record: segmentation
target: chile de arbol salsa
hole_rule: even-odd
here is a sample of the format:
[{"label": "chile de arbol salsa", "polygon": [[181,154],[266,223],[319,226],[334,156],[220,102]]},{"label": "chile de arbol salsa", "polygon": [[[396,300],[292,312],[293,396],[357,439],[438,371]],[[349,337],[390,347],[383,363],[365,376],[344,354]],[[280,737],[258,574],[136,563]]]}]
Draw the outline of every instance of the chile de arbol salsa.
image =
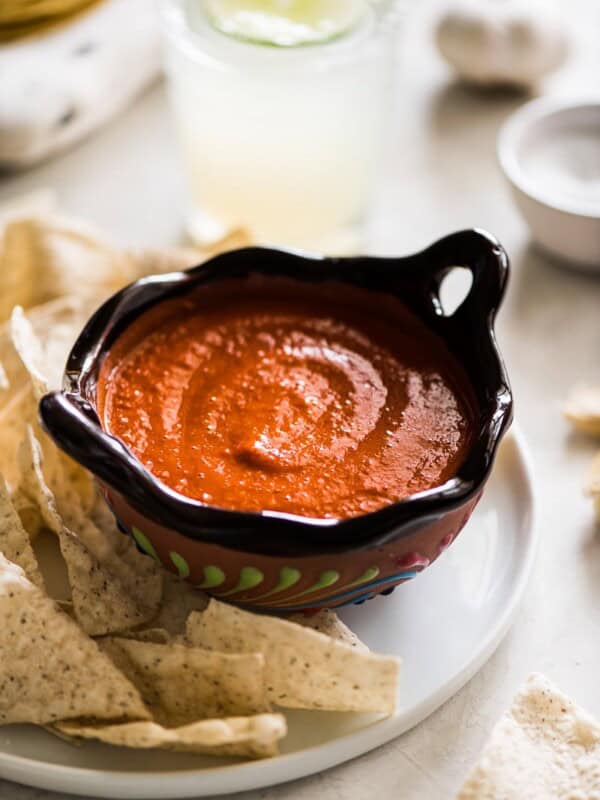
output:
[{"label": "chile de arbol salsa", "polygon": [[99,403],[104,427],[120,439],[159,480],[181,494],[215,506],[246,511],[275,510],[306,516],[345,518],[372,511],[412,494],[442,484],[457,471],[469,447],[476,411],[466,374],[445,345],[397,299],[341,284],[304,284],[286,279],[255,279],[210,284],[190,295],[163,303],[138,318],[114,344],[102,366],[99,382]]}]

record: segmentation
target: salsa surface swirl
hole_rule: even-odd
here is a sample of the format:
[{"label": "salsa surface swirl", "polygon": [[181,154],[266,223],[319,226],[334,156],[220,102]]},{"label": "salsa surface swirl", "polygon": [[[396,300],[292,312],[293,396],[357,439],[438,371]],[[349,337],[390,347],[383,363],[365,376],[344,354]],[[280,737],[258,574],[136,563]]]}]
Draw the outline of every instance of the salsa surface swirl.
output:
[{"label": "salsa surface swirl", "polygon": [[103,427],[120,439],[159,480],[181,494],[218,507],[247,511],[271,510],[313,517],[347,518],[372,511],[420,491],[440,485],[456,473],[467,452],[474,426],[475,407],[466,374],[444,344],[396,298],[340,284],[304,284],[288,280],[255,278],[209,284],[191,295],[161,304],[135,320],[112,347],[100,370],[98,396]]}]

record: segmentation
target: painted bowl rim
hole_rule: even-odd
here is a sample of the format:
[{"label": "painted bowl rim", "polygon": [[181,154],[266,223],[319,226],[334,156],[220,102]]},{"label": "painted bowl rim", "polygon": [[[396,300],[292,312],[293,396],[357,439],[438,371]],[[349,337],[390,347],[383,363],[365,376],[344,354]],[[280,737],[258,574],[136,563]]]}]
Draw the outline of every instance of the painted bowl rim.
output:
[{"label": "painted bowl rim", "polygon": [[[512,419],[512,392],[494,335],[494,317],[504,294],[508,273],[508,256],[496,239],[484,231],[472,229],[451,234],[416,254],[396,259],[370,256],[336,258],[319,256],[298,251],[251,247],[225,252],[191,269],[145,277],[121,289],[101,306],[85,324],[68,357],[62,391],[48,393],[40,402],[40,421],[56,444],[150,520],[195,540],[246,551],[272,555],[317,555],[375,546],[415,532],[423,525],[464,504],[481,492],[491,470],[498,445]],[[103,357],[126,327],[145,311],[160,302],[188,292],[207,282],[258,273],[314,282],[332,280],[349,282],[368,290],[392,291],[448,344],[448,330],[467,343],[463,354],[450,347],[461,362],[472,347],[481,359],[482,374],[469,374],[480,407],[479,431],[457,473],[445,483],[363,515],[338,519],[305,517],[276,511],[244,512],[216,507],[182,496],[157,480],[117,438],[103,431],[95,409],[96,376]],[[438,293],[443,279],[454,267],[470,267],[474,279],[468,295],[453,315],[445,316]]]}]

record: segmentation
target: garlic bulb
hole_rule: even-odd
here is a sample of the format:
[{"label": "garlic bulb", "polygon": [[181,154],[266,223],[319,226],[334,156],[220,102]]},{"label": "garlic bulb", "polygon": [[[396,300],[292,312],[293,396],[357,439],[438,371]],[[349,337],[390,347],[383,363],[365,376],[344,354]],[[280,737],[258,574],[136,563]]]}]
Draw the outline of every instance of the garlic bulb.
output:
[{"label": "garlic bulb", "polygon": [[441,54],[464,80],[484,85],[511,85],[529,87],[563,63],[567,52],[567,38],[564,21],[547,0],[457,0],[448,5],[437,22],[436,41]]}]

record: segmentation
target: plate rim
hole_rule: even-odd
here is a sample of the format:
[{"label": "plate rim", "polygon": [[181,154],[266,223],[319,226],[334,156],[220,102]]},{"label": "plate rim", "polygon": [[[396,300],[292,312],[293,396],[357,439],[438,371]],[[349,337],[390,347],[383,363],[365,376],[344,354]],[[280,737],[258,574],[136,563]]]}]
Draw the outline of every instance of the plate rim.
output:
[{"label": "plate rim", "polygon": [[154,772],[139,771],[117,772],[42,762],[34,758],[0,752],[0,778],[36,788],[95,797],[135,800],[167,800],[171,798],[209,797],[264,788],[306,777],[349,761],[395,739],[421,722],[452,697],[478,672],[500,644],[513,622],[531,575],[539,543],[537,496],[531,453],[520,428],[514,424],[503,444],[511,444],[515,449],[524,478],[522,489],[526,502],[523,528],[526,533],[519,570],[512,582],[510,592],[497,619],[475,654],[465,665],[408,713],[397,714],[336,738],[328,742],[269,759],[209,768]]}]

